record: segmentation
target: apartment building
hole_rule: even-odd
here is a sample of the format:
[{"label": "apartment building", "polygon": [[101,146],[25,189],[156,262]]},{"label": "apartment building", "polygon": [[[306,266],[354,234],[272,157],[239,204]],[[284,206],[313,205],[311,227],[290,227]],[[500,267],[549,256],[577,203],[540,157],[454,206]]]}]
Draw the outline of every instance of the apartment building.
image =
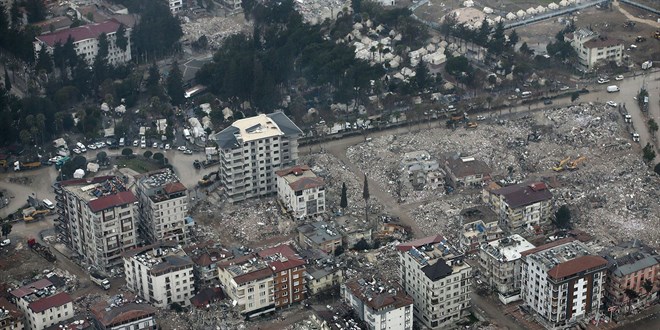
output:
[{"label": "apartment building", "polygon": [[319,221],[315,222],[309,223],[300,226],[297,228],[298,236],[298,243],[304,248],[312,248],[317,249],[329,254],[334,254],[335,250],[343,244],[342,235],[331,225],[325,221]]},{"label": "apartment building", "polygon": [[324,292],[326,292],[334,288],[338,288],[343,282],[344,278],[342,269],[333,265],[321,265],[315,266],[307,267],[305,277],[306,275],[307,291],[311,297]]},{"label": "apartment building", "polygon": [[88,179],[77,179],[62,181],[55,187],[58,219],[56,230],[67,246],[77,253],[84,262],[100,270],[105,271],[121,265],[121,252],[134,248],[137,244],[137,199],[133,193],[127,189],[126,184],[121,178],[113,176],[102,176]]},{"label": "apartment building", "polygon": [[231,11],[233,12],[237,12],[242,11],[242,0],[222,0],[221,3]]},{"label": "apartment building", "polygon": [[194,263],[194,271],[196,283],[201,287],[205,285],[211,284],[211,282],[217,281],[218,276],[217,265],[220,262],[234,258],[234,253],[226,249],[221,245],[210,241],[209,241],[183,248],[184,250]]},{"label": "apartment building", "polygon": [[34,330],[41,330],[65,320],[72,318],[74,315],[72,298],[68,293],[59,291],[52,282],[46,279],[42,279],[14,290],[10,293],[19,310],[25,315],[25,329]]},{"label": "apartment building", "polygon": [[168,0],[168,2],[169,8],[172,14],[175,15],[180,12],[183,8],[183,0]]},{"label": "apartment building", "polygon": [[448,183],[454,187],[476,185],[480,185],[485,181],[489,180],[491,171],[490,167],[484,162],[473,157],[461,157],[458,155],[454,155],[445,159],[444,167],[447,173]]},{"label": "apartment building", "polygon": [[[657,298],[660,287],[660,255],[650,247],[636,240],[621,243],[615,246],[607,247],[599,253],[608,261],[608,275],[605,287],[605,304],[619,312],[627,312],[629,308],[641,308],[653,301]],[[625,291],[632,290],[638,296],[632,299]]]},{"label": "apartment building", "polygon": [[504,237],[504,232],[499,225],[499,216],[487,207],[483,206],[477,206],[461,210],[460,216],[462,217],[463,229],[460,241],[460,246],[465,252],[469,254],[477,252],[481,244],[485,242],[490,242],[498,239]]},{"label": "apartment building", "polygon": [[528,182],[504,187],[500,187],[496,184],[490,185],[483,190],[482,195],[483,201],[487,204],[499,215],[500,223],[502,227],[515,232],[530,229],[536,226],[548,224],[554,214],[554,209],[552,201],[553,196],[546,184],[542,182]]},{"label": "apartment building", "polygon": [[571,43],[578,56],[578,66],[582,69],[590,70],[599,65],[605,65],[609,60],[618,64],[622,63],[624,47],[624,41],[619,39],[601,36],[596,32],[583,28],[571,33],[564,35],[565,40]]},{"label": "apartment building", "polygon": [[387,285],[376,281],[368,282],[361,278],[349,281],[341,286],[341,295],[344,301],[355,310],[359,318],[365,322],[369,330],[412,330],[413,324],[413,300],[397,285]]},{"label": "apartment building", "polygon": [[149,304],[141,303],[137,303],[133,301],[125,302],[124,299],[119,299],[110,303],[107,301],[103,301],[93,306],[90,309],[93,319],[94,329],[103,330],[130,330],[137,329],[152,330],[160,329],[156,321],[156,309]]},{"label": "apartment building", "polygon": [[521,253],[536,247],[519,235],[515,234],[507,237],[486,243],[482,243],[479,252],[479,268],[483,278],[483,281],[497,293],[500,300],[504,305],[514,301],[520,300],[521,277],[522,268]]},{"label": "apartment building", "polygon": [[438,235],[400,244],[396,247],[399,253],[399,272],[400,282],[406,293],[412,297],[414,304],[413,313],[416,319],[427,328],[434,329],[442,329],[451,328],[458,321],[469,314],[471,286],[471,268],[464,260],[464,256],[451,246],[443,236]]},{"label": "apartment building", "polygon": [[288,117],[281,112],[275,112],[270,114],[261,114],[253,117],[237,120],[230,126],[210,138],[217,143],[219,149],[221,181],[224,187],[225,197],[231,202],[236,202],[255,197],[270,195],[277,192],[275,171],[295,165],[298,158],[298,138],[303,133]]},{"label": "apartment building", "polygon": [[292,214],[295,219],[302,219],[314,216],[325,212],[325,184],[323,179],[319,177],[306,165],[298,165],[292,167],[276,171],[276,185],[278,198]]},{"label": "apartment building", "polygon": [[150,244],[163,241],[176,241],[183,245],[189,243],[189,229],[185,218],[188,211],[188,200],[187,189],[170,169],[164,169],[143,174],[136,177],[136,194],[140,200],[138,228],[140,236]]},{"label": "apartment building", "polygon": [[232,259],[218,264],[218,274],[221,286],[229,298],[235,301],[241,313],[249,317],[254,317],[301,301],[304,297],[306,292],[304,275],[305,271],[305,261],[299,257],[289,245],[281,245],[276,247],[264,250],[258,253]]},{"label": "apartment building", "polygon": [[125,27],[126,33],[125,35],[128,42],[125,50],[121,49],[116,42],[116,34],[121,24],[119,21],[113,18],[99,23],[93,23],[36,36],[33,45],[36,59],[43,46],[52,55],[57,44],[66,44],[69,37],[73,38],[73,44],[77,55],[82,56],[90,65],[94,62],[99,50],[99,37],[103,34],[107,34],[108,44],[108,54],[107,59],[108,63],[112,65],[126,63],[131,60],[131,27]]},{"label": "apartment building", "polygon": [[604,258],[592,254],[585,244],[570,238],[565,238],[521,253],[522,267],[521,297],[525,306],[534,313],[538,322],[548,329],[555,329],[567,327],[596,313],[601,306],[604,295],[604,285],[606,278],[607,262]]},{"label": "apartment building", "polygon": [[10,302],[4,297],[0,297],[0,330],[5,330],[24,329],[24,322],[25,318],[22,312],[18,308],[18,307]]},{"label": "apartment building", "polygon": [[163,242],[135,249],[122,253],[127,285],[130,290],[155,306],[161,308],[167,307],[173,303],[177,303],[184,307],[190,304],[189,300],[194,294],[194,286],[193,263],[183,250],[173,242]]}]

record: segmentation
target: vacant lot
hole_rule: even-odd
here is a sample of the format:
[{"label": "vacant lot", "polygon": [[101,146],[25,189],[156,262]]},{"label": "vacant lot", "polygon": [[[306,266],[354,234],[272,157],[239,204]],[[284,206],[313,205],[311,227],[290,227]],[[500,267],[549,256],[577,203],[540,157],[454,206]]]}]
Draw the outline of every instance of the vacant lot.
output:
[{"label": "vacant lot", "polygon": [[136,156],[138,157],[128,159],[122,157],[118,158],[116,163],[119,168],[127,167],[139,173],[144,173],[156,170],[162,168],[156,161],[144,158],[140,156]]}]

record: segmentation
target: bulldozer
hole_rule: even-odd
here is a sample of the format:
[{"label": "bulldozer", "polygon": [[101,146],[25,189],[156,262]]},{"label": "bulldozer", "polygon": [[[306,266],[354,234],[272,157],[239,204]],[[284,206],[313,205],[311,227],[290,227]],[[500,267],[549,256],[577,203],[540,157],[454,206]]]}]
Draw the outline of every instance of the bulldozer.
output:
[{"label": "bulldozer", "polygon": [[565,165],[569,162],[570,158],[570,156],[566,158],[557,163],[557,165],[551,169],[555,171],[556,172],[560,172],[564,170],[565,169]]},{"label": "bulldozer", "polygon": [[569,170],[574,171],[572,170],[577,170],[580,163],[584,162],[586,160],[586,156],[582,156],[569,163],[566,167]]}]

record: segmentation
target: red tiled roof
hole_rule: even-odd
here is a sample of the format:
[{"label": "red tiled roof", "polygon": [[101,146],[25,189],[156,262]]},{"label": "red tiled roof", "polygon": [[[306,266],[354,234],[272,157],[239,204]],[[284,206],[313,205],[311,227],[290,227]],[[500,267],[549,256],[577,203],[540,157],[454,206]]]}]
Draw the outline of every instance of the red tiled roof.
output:
[{"label": "red tiled roof", "polygon": [[90,209],[95,213],[100,211],[114,207],[136,202],[137,200],[134,194],[130,191],[124,191],[113,195],[105,196],[92,200],[88,204]]},{"label": "red tiled roof", "polygon": [[90,24],[42,35],[36,37],[36,39],[52,47],[58,42],[65,44],[69,36],[73,38],[75,42],[88,39],[94,39],[99,37],[103,33],[107,33],[105,34],[116,32],[120,25],[120,23],[113,19],[112,19],[99,23]]},{"label": "red tiled roof", "polygon": [[303,177],[296,181],[289,184],[289,185],[293,191],[301,191],[305,190],[324,186],[325,184],[323,179],[319,177]]},{"label": "red tiled roof", "polygon": [[579,257],[562,263],[554,267],[547,272],[549,276],[555,279],[560,279],[580,272],[599,267],[607,265],[607,261],[603,258],[599,256],[586,255],[586,256]]},{"label": "red tiled roof", "polygon": [[47,279],[42,279],[24,286],[14,290],[10,292],[14,297],[19,298],[26,296],[48,287],[53,286],[53,283]]},{"label": "red tiled roof", "polygon": [[401,243],[395,247],[400,251],[405,252],[409,250],[413,247],[417,247],[425,245],[434,243],[438,243],[445,239],[444,236],[440,235],[434,235],[436,236],[431,236],[405,243]]},{"label": "red tiled roof", "polygon": [[184,191],[187,189],[186,188],[182,183],[178,182],[172,182],[167,184],[166,184],[163,189],[167,194],[171,194],[177,192]]},{"label": "red tiled roof", "polygon": [[521,256],[526,256],[532,254],[552,248],[556,246],[564,244],[575,240],[575,239],[571,237],[567,237],[567,238],[560,239],[550,243],[543,245],[537,247],[532,249],[521,252]]},{"label": "red tiled roof", "polygon": [[538,182],[532,183],[523,183],[509,186],[497,189],[491,191],[493,194],[502,195],[505,199],[510,208],[516,208],[538,202],[552,199],[552,194],[544,183]]},{"label": "red tiled roof", "polygon": [[273,272],[272,272],[271,268],[266,267],[252,272],[234,277],[234,281],[239,285],[256,280],[264,279],[267,278],[272,277]]},{"label": "red tiled roof", "polygon": [[294,173],[301,173],[310,170],[309,166],[305,165],[298,165],[296,166],[295,166],[277,171],[276,172],[277,175],[281,177]]},{"label": "red tiled roof", "polygon": [[270,256],[276,255],[280,255],[286,258],[267,262],[270,267],[276,271],[280,271],[293,268],[302,266],[306,264],[305,260],[300,257],[290,245],[286,244],[282,244],[275,247],[263,250],[258,253],[259,257],[266,258]]},{"label": "red tiled roof", "polygon": [[0,309],[3,309],[7,311],[12,318],[17,319],[22,319],[23,313],[19,310],[17,306],[8,301],[5,297],[0,297]]},{"label": "red tiled roof", "polygon": [[90,184],[94,184],[106,181],[115,178],[115,176],[97,176],[99,177],[88,178],[78,179],[74,179],[62,181],[59,183],[62,187],[63,186]]},{"label": "red tiled roof", "polygon": [[72,302],[72,298],[68,293],[64,292],[59,293],[36,301],[31,302],[28,306],[34,313],[39,313],[54,307],[62,306],[68,303]]},{"label": "red tiled roof", "polygon": [[147,318],[154,317],[156,310],[155,308],[147,304],[128,303],[121,306],[110,307],[104,302],[93,307],[91,310],[97,320],[106,327],[112,327],[118,325],[124,324],[131,321],[141,320]]},{"label": "red tiled roof", "polygon": [[191,304],[198,308],[203,308],[207,305],[215,301],[224,299],[225,295],[221,288],[218,287],[214,288],[204,288],[197,294],[190,299]]}]

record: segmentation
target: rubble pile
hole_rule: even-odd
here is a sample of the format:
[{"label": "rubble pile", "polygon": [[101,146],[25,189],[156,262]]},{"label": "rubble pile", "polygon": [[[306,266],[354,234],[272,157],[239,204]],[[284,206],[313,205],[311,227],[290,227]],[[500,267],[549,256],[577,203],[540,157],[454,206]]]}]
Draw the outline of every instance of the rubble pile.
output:
[{"label": "rubble pile", "polygon": [[[581,104],[563,108],[550,109],[524,115],[510,115],[508,120],[492,117],[482,121],[477,129],[467,130],[459,124],[456,129],[430,128],[423,125],[412,128],[410,133],[377,137],[348,149],[346,157],[402,203],[425,202],[424,207],[413,212],[423,230],[434,228],[435,222],[448,220],[442,215],[428,209],[445,209],[446,205],[436,205],[428,200],[437,199],[441,191],[415,191],[408,185],[399,188],[400,177],[406,176],[398,169],[404,153],[425,149],[443,165],[446,154],[457,153],[484,161],[493,169],[492,178],[504,183],[513,183],[533,179],[553,181],[556,205],[568,204],[579,216],[575,218],[578,227],[602,239],[612,237],[618,240],[636,237],[656,246],[660,246],[660,205],[656,202],[660,196],[657,177],[652,176],[629,138],[630,134],[617,110],[600,104]],[[559,161],[568,157],[571,161],[583,158],[576,171],[552,171]],[[398,190],[405,199],[399,198]],[[442,232],[439,228],[431,232]]]},{"label": "rubble pile", "polygon": [[313,24],[320,24],[326,19],[334,20],[338,13],[342,12],[346,8],[350,8],[350,0],[295,0],[296,9],[303,17],[306,22]]},{"label": "rubble pile", "polygon": [[208,38],[208,44],[211,49],[215,49],[219,47],[224,39],[232,35],[245,31],[252,31],[251,23],[243,19],[243,15],[234,15],[226,17],[202,17],[185,22],[182,27],[184,38],[191,42],[197,41],[203,34]]},{"label": "rubble pile", "polygon": [[181,330],[186,329],[247,329],[244,319],[237,310],[230,308],[228,303],[214,303],[209,305],[206,309],[201,309],[190,307],[187,312],[181,313],[176,312],[169,309],[158,309],[156,316],[163,329],[177,329]]}]

